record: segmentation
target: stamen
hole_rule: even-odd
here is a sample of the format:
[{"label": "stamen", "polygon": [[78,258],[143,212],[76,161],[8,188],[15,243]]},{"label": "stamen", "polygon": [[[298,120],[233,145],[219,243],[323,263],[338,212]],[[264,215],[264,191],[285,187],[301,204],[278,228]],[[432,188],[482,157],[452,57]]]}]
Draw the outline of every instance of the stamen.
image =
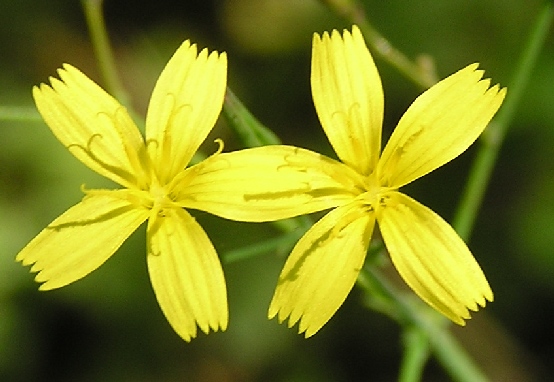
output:
[{"label": "stamen", "polygon": [[[293,154],[285,155],[284,159],[286,164],[278,166],[277,170],[290,168],[298,172],[305,173],[309,173],[311,169],[315,169],[311,172],[315,181],[318,177],[322,173],[333,179],[343,185],[345,189],[351,192],[357,193],[356,190],[363,191],[363,178],[353,170],[335,160],[320,154],[318,154],[318,159],[322,162],[316,167],[312,165],[308,168],[303,158],[298,158],[297,153],[302,149],[295,148]],[[340,169],[336,168],[338,164],[341,168]]]},{"label": "stamen", "polygon": [[156,139],[155,139],[152,138],[145,141],[145,145],[148,150],[150,150],[150,147],[153,143],[158,149],[159,143]]},{"label": "stamen", "polygon": [[221,138],[217,138],[213,141],[219,145],[219,146],[216,152],[213,154],[211,155],[214,156],[220,154],[221,154],[224,148],[224,142]]},{"label": "stamen", "polygon": [[330,234],[330,238],[336,237],[340,237],[342,230],[349,225],[354,221],[374,211],[373,207],[364,203],[352,202],[350,206],[348,211],[342,217],[332,229]]},{"label": "stamen", "polygon": [[296,196],[305,196],[312,200],[310,193],[313,190],[310,184],[306,182],[302,184],[306,186],[302,188],[293,189],[289,189],[284,191],[279,191],[263,193],[259,193],[251,194],[245,193],[243,197],[245,201],[269,200],[273,200],[289,198]]},{"label": "stamen", "polygon": [[[123,185],[130,188],[132,187],[136,187],[136,179],[134,175],[125,170],[121,168],[107,163],[94,154],[92,145],[94,141],[100,139],[102,141],[103,137],[100,133],[96,133],[91,135],[85,147],[79,144],[75,143],[69,144],[66,148],[71,152],[75,149],[81,150],[89,159],[96,163],[100,167],[108,172],[112,173],[119,177]],[[106,150],[105,153],[109,153]]]},{"label": "stamen", "polygon": [[[342,144],[348,147],[351,147],[354,153],[366,153],[365,145],[372,137],[365,135],[367,129],[359,128],[363,126],[361,111],[361,105],[357,102],[353,102],[348,108],[346,112],[343,110],[338,110],[332,113],[331,118],[336,121],[334,125],[341,126],[345,126],[347,130],[354,133],[343,136],[346,141]],[[363,170],[364,174],[362,175],[368,175],[373,169],[374,163],[368,163],[368,168]],[[345,163],[352,166],[354,163]],[[352,154],[347,156],[351,158]]]},{"label": "stamen", "polygon": [[386,175],[381,178],[381,182],[384,186],[390,184],[390,177],[392,174],[397,175],[397,167],[399,162],[401,158],[410,148],[415,142],[422,133],[426,126],[420,126],[420,128],[409,136],[404,143],[400,144],[393,152],[389,159],[388,159]]},{"label": "stamen", "polygon": [[106,189],[87,189],[82,184],[81,189],[85,194],[85,198],[95,195],[104,196],[108,196],[119,199],[124,200],[129,202],[135,206],[150,209],[153,207],[154,203],[153,199],[151,195],[148,191],[143,190],[131,189],[118,189],[114,190]]},{"label": "stamen", "polygon": [[[335,122],[332,123],[336,126],[348,126],[348,128],[351,124],[350,117],[350,109],[353,107],[351,106],[350,105],[348,113],[346,113],[342,110],[338,110],[334,111],[331,115],[331,120]],[[342,143],[343,147],[345,145],[350,146],[349,142],[344,142]],[[350,142],[353,139],[348,139],[348,136],[347,138]]]},{"label": "stamen", "polygon": [[[177,97],[172,93],[167,93],[166,97],[171,104],[168,119],[166,125],[166,127],[172,126],[177,116],[184,112],[188,111],[189,115],[192,111],[192,105],[188,104],[177,105],[176,101]],[[163,145],[162,150],[164,163],[171,163],[172,154],[171,149],[173,141],[173,138],[171,134],[171,130],[165,129],[163,136]]]},{"label": "stamen", "polygon": [[134,127],[134,122],[129,118],[125,108],[121,105],[116,111],[112,121],[114,128],[117,132],[123,145],[126,155],[129,160],[131,166],[134,170],[135,177],[138,184],[139,188],[144,189],[150,183],[150,179],[149,175],[151,167],[150,159],[146,152],[146,148],[141,135],[141,141],[139,147],[133,147],[130,143],[129,138],[123,135],[119,126],[131,125]]},{"label": "stamen", "polygon": [[107,221],[127,212],[128,212],[134,208],[130,206],[122,206],[117,208],[97,215],[92,217],[86,218],[79,218],[71,220],[66,222],[62,222],[55,224],[51,223],[45,228],[52,229],[58,231],[64,228],[68,227],[85,226],[93,224]]},{"label": "stamen", "polygon": [[96,190],[91,189],[87,189],[85,184],[83,184],[85,183],[81,184],[80,188],[81,192],[85,193],[84,194],[92,193]]},{"label": "stamen", "polygon": [[149,238],[153,237],[156,231],[160,229],[161,222],[158,216],[158,212],[154,209],[152,209],[149,215],[148,221],[147,232],[147,250],[149,255],[158,256],[162,255],[160,251],[155,251],[151,242]]},{"label": "stamen", "polygon": [[[178,189],[183,189],[189,182],[198,172],[204,168],[208,161],[212,160],[219,156],[222,152],[224,148],[224,140],[218,138],[213,141],[218,144],[218,149],[212,154],[207,158],[200,162],[190,167],[186,168],[182,170],[174,176],[170,183],[167,185],[168,195],[174,201],[179,199],[179,194]],[[220,171],[217,169],[213,171]]]}]

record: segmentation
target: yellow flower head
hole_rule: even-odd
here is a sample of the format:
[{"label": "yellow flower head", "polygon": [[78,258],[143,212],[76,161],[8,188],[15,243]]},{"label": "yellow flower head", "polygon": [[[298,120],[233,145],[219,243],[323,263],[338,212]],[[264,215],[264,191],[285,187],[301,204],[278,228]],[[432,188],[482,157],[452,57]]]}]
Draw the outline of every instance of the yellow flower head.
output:
[{"label": "yellow flower head", "polygon": [[352,288],[363,264],[376,220],[393,263],[407,284],[427,303],[453,321],[461,325],[470,317],[469,309],[474,311],[493,299],[493,294],[483,273],[467,247],[451,226],[431,210],[399,191],[401,187],[447,163],[462,153],[477,139],[502,103],[507,91],[482,79],[483,72],[477,69],[477,64],[470,65],[436,84],[417,98],[402,117],[382,153],[380,149],[384,103],[380,77],[359,29],[355,25],[351,33],[346,30],[342,36],[335,30],[330,34],[314,35],[311,80],[313,100],[322,126],[341,163],[329,160],[311,171],[323,178],[325,173],[342,185],[323,197],[333,199],[336,207],[313,226],[298,242],[288,259],[280,276],[277,288],[269,309],[269,318],[277,316],[281,322],[289,317],[289,327],[300,321],[299,330],[309,337],[318,331],[339,308]]},{"label": "yellow flower head", "polygon": [[188,196],[182,192],[184,182],[195,177],[194,166],[183,171],[215,123],[221,110],[226,86],[227,59],[225,53],[203,51],[197,54],[197,47],[186,41],[175,53],[159,77],[151,98],[146,120],[146,140],[141,134],[124,107],[76,68],[66,65],[58,71],[61,80],[50,78],[51,85],[43,84],[32,91],[38,110],[54,134],[71,153],[91,169],[121,185],[123,189],[109,190],[86,190],[85,198],[52,222],[17,255],[17,260],[32,267],[41,290],[59,288],[82,278],[105,262],[144,221],[148,220],[147,235],[148,267],[153,288],[161,309],[176,332],[187,341],[196,336],[197,325],[206,333],[227,328],[228,314],[225,282],[219,259],[211,242],[202,228],[183,207]]}]

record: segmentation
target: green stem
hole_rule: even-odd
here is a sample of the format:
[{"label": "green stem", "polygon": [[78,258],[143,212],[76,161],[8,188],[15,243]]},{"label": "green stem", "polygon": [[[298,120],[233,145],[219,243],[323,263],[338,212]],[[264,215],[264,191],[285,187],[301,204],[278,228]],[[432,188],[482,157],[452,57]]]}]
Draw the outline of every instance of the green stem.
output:
[{"label": "green stem", "polygon": [[[414,300],[401,293],[376,270],[369,266],[364,266],[360,273],[358,284],[369,294],[377,293],[395,307],[394,312],[395,318],[406,328],[414,327],[426,336],[435,355],[444,368],[454,380],[462,382],[483,382],[488,380],[474,363],[465,351],[448,330],[447,320],[418,300]],[[417,354],[418,359],[408,360],[414,363],[410,372],[414,378],[418,368],[423,367],[423,354]],[[417,349],[419,353],[424,349]]]},{"label": "green stem", "polygon": [[429,346],[429,341],[426,333],[417,327],[413,326],[409,326],[404,329],[403,337],[404,349],[405,349],[400,369],[399,378],[399,382],[416,382],[422,380],[423,369],[430,355]]},{"label": "green stem", "polygon": [[36,108],[32,107],[6,106],[0,106],[0,121],[10,121],[29,122],[33,122],[42,121],[42,117],[38,112]]},{"label": "green stem", "polygon": [[391,65],[416,84],[423,88],[429,88],[438,81],[433,64],[427,61],[416,63],[412,62],[408,57],[398,50],[382,35],[371,25],[360,2],[355,0],[320,0],[340,16],[352,23],[358,25],[365,37],[370,49],[381,57]]},{"label": "green stem", "polygon": [[230,88],[227,88],[223,106],[223,114],[227,121],[229,126],[237,135],[242,142],[247,147],[255,147],[267,145],[276,145],[281,143],[280,138],[276,135],[256,118],[250,112],[243,104],[238,97],[234,94]]},{"label": "green stem", "polygon": [[125,106],[129,106],[129,98],[118,76],[114,58],[107,31],[102,10],[103,0],[82,0],[83,7],[94,51],[97,58],[104,85],[107,91],[117,99]]},{"label": "green stem", "polygon": [[227,252],[223,254],[222,259],[224,263],[231,263],[244,260],[253,257],[271,252],[288,253],[305,231],[303,230],[296,230],[284,233],[274,238],[269,239],[233,250]]},{"label": "green stem", "polygon": [[541,50],[543,44],[547,36],[552,23],[554,12],[551,4],[546,4],[536,21],[534,25],[529,39],[516,67],[515,73],[508,87],[508,94],[502,107],[495,119],[488,127],[481,139],[481,144],[471,169],[468,181],[454,219],[453,226],[464,240],[468,240],[478,212],[482,203],[501,145],[506,135],[510,123],[514,115]]}]

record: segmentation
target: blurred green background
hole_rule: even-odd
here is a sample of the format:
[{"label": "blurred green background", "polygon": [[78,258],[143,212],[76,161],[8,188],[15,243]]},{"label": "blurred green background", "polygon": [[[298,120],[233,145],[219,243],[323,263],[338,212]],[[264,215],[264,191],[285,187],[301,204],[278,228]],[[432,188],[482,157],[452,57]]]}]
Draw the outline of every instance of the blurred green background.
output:
[{"label": "blurred green background", "polygon": [[[228,286],[231,324],[226,332],[199,336],[189,344],[180,339],[165,320],[152,293],[146,268],[144,228],[135,233],[106,264],[79,282],[56,291],[39,292],[31,274],[13,259],[20,249],[53,219],[82,198],[80,187],[112,187],[71,156],[53,136],[42,121],[0,121],[0,381],[391,381],[397,377],[402,347],[398,325],[383,315],[366,309],[361,294],[356,288],[332,320],[309,341],[284,325],[266,319],[267,308],[286,253],[269,253],[247,260],[223,264]],[[554,173],[554,34],[550,34],[506,140],[469,245],[486,273],[496,298],[464,328],[452,328],[458,338],[493,381],[522,381],[547,380],[554,372]],[[144,114],[152,87],[166,61],[182,41],[188,38],[202,46],[229,52],[229,85],[253,113],[287,143],[332,154],[313,109],[310,93],[309,76],[312,33],[351,26],[315,0],[105,1],[107,24],[116,53],[118,69],[138,111]],[[367,0],[364,4],[371,23],[409,58],[428,53],[435,61],[441,78],[473,62],[479,62],[493,80],[507,86],[531,26],[543,3],[537,0],[473,1],[440,0],[416,2]],[[100,81],[81,6],[76,0],[0,1],[0,106],[33,107],[31,88],[53,76],[62,63],[70,63]],[[470,149],[459,158],[407,188],[409,194],[451,220],[476,148]],[[227,221],[192,211],[208,232],[222,258],[232,250],[277,234],[270,224],[244,224]],[[385,137],[390,131],[420,90],[382,60],[377,59],[386,94]],[[222,119],[212,135],[226,140],[226,150],[241,148]],[[427,365],[424,381],[449,380],[435,360]]]}]

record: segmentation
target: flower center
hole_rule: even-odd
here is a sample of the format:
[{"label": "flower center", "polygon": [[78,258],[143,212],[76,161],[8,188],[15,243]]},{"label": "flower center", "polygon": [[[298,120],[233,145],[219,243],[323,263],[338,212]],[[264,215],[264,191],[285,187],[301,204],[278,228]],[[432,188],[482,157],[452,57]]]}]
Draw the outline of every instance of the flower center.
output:
[{"label": "flower center", "polygon": [[359,203],[363,205],[371,211],[375,211],[375,213],[379,213],[380,208],[385,207],[386,201],[390,197],[386,194],[395,189],[393,188],[384,186],[379,182],[378,178],[374,172],[364,179],[364,191],[355,199],[358,199]]},{"label": "flower center", "polygon": [[156,182],[152,182],[148,191],[149,195],[149,202],[151,210],[155,212],[163,212],[164,209],[178,207],[172,197],[171,192],[167,185],[163,186]]}]

